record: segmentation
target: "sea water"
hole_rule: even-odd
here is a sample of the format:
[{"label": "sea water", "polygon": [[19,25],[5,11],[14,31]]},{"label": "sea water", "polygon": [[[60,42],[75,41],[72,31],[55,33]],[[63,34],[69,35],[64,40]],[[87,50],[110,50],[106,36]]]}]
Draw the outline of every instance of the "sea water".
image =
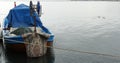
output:
[{"label": "sea water", "polygon": [[[43,25],[50,29],[50,31],[54,33],[55,37],[54,44],[53,46],[57,48],[53,48],[54,52],[54,55],[49,57],[44,57],[46,62],[41,62],[43,58],[35,59],[30,59],[26,58],[24,54],[22,55],[16,55],[12,54],[8,55],[2,59],[1,58],[1,62],[6,63],[31,63],[29,62],[34,63],[120,63],[120,57],[114,57],[110,56],[100,55],[86,53],[82,53],[79,51],[86,52],[95,53],[106,54],[116,56],[120,56],[120,13],[120,2],[96,1],[68,1],[64,2],[41,2],[42,8],[42,15],[41,19],[43,23]],[[2,21],[4,17],[8,14],[9,10],[14,7],[13,2],[0,2],[0,17],[1,19],[0,20]],[[29,2],[17,2],[17,5],[21,3],[25,3],[25,4],[29,5]],[[4,53],[0,56],[3,58]]]}]

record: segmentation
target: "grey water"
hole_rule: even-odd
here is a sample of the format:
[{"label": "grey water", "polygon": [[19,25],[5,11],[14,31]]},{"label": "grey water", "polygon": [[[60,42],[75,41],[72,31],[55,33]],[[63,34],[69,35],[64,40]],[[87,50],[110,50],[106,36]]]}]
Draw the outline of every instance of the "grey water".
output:
[{"label": "grey water", "polygon": [[[23,54],[9,53],[5,53],[6,55],[5,57],[3,52],[3,54],[1,54],[1,60],[0,58],[1,63],[120,63],[120,57],[116,57],[101,55],[92,54],[77,52],[76,51],[90,52],[97,53],[112,55],[116,56],[120,56],[120,13],[120,2],[116,2],[100,1],[77,1],[70,1],[68,2],[42,2],[42,10],[43,15],[42,15],[41,19],[44,25],[45,26],[50,29],[50,31],[54,33],[55,37],[54,43],[53,47],[62,48],[60,49],[53,48],[52,51],[53,51],[52,54],[47,55],[43,58],[44,57],[41,57],[37,59],[33,59],[25,58],[27,57]],[[12,2],[4,2],[0,4],[2,9],[1,12],[3,12],[0,17],[2,22],[3,16],[4,18],[7,14],[10,8],[12,8]],[[22,2],[24,3],[28,4],[28,2]],[[69,49],[67,50],[61,50],[63,49]],[[68,51],[70,50],[75,50],[73,51]],[[42,62],[44,60],[47,62]],[[21,2],[18,2],[19,5]],[[1,6],[4,5],[3,7]]]}]

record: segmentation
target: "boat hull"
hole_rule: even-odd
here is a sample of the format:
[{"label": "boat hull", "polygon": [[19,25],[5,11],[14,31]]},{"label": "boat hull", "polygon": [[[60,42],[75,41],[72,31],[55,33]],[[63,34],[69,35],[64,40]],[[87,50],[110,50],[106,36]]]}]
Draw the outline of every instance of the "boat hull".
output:
[{"label": "boat hull", "polygon": [[[26,44],[20,43],[12,44],[6,43],[5,46],[7,51],[9,51],[21,53],[26,52]],[[53,42],[48,42],[47,41],[46,46],[48,46],[52,47],[53,46]]]},{"label": "boat hull", "polygon": [[19,43],[20,44],[5,44],[6,50],[8,51],[21,52],[26,52],[26,48],[24,47],[27,45],[23,44]]},{"label": "boat hull", "polygon": [[[8,50],[9,51],[10,50],[10,51],[15,51],[15,52],[27,52],[27,51],[30,51],[28,49],[32,47],[33,48],[37,46],[32,46],[38,43],[37,42],[41,42],[39,44],[40,49],[38,49],[38,47],[33,50],[38,49],[38,50],[35,51],[37,51],[44,48],[43,47],[40,47],[40,45],[51,46],[53,45],[53,41],[47,41],[47,38],[45,38],[43,35],[40,35],[40,34],[29,33],[30,34],[18,35],[18,36],[5,36],[3,41],[4,41],[4,44],[5,44],[6,50]],[[31,45],[30,43],[32,43]],[[45,47],[46,49],[47,47]],[[36,42],[36,41],[38,41]],[[28,48],[28,47],[30,47]],[[41,50],[41,51],[43,51]],[[47,42],[46,41],[47,41]],[[29,44],[29,45],[28,45]],[[31,50],[31,49],[30,49]]]}]

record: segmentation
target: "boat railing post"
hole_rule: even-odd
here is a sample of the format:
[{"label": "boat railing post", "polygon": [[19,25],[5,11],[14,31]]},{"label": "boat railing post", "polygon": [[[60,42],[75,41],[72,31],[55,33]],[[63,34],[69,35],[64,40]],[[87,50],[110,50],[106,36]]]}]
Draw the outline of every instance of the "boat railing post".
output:
[{"label": "boat railing post", "polygon": [[14,7],[16,7],[16,2],[14,2]]},{"label": "boat railing post", "polygon": [[34,33],[36,34],[37,33],[36,28],[36,22],[35,9],[35,4],[34,6],[31,0],[30,2],[30,14],[34,20]]}]

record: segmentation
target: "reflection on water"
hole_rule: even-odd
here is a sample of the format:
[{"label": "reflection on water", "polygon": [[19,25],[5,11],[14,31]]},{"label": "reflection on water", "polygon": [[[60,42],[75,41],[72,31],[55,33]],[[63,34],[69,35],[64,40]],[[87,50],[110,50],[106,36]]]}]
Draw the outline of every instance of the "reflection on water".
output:
[{"label": "reflection on water", "polygon": [[[6,53],[1,55],[1,57],[4,59],[1,59],[1,62],[4,63],[54,63],[55,57],[54,58],[54,53],[52,48],[48,48],[46,55],[43,56],[38,58],[28,58],[26,54],[24,53],[18,53],[11,51],[6,51]],[[5,55],[5,56],[4,57],[4,55]]]}]

